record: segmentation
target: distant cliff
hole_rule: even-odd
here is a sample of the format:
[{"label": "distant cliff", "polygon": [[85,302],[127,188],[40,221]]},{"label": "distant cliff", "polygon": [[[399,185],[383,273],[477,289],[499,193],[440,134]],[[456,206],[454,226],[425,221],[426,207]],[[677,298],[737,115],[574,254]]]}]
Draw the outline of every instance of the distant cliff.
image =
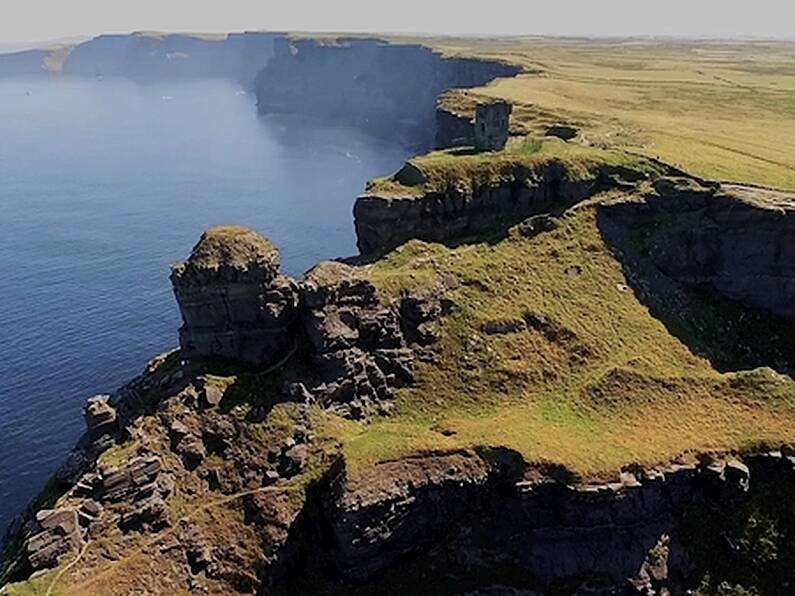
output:
[{"label": "distant cliff", "polygon": [[259,108],[262,113],[279,112],[305,114],[346,125],[356,126],[375,134],[401,140],[425,148],[433,146],[436,129],[435,114],[437,98],[446,89],[481,86],[499,77],[514,76],[520,72],[519,67],[494,61],[465,58],[449,58],[421,45],[392,44],[376,39],[301,40],[283,38],[276,40],[274,58],[258,76],[256,87]]},{"label": "distant cliff", "polygon": [[100,36],[80,44],[53,50],[36,50],[0,55],[0,76],[47,74],[60,74],[96,77],[122,77],[140,81],[181,78],[227,78],[249,87],[273,55],[274,40],[283,36],[277,33],[245,32],[225,36],[165,35],[142,33]]},{"label": "distant cliff", "polygon": [[272,56],[274,39],[280,34],[268,33],[240,33],[218,38],[208,38],[180,35],[167,35],[161,36],[142,34],[101,36],[74,48],[65,62],[63,70],[64,74],[88,76],[118,76],[139,80],[166,78],[187,78],[212,77],[232,79],[248,86]]}]

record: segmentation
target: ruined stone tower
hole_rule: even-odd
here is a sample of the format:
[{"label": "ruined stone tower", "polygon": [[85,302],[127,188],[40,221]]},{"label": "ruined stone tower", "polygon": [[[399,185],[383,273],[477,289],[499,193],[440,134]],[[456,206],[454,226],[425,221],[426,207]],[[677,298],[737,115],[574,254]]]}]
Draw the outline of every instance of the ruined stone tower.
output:
[{"label": "ruined stone tower", "polygon": [[475,148],[480,151],[498,151],[503,150],[509,138],[510,118],[512,111],[512,104],[504,101],[496,101],[477,105],[475,123]]}]

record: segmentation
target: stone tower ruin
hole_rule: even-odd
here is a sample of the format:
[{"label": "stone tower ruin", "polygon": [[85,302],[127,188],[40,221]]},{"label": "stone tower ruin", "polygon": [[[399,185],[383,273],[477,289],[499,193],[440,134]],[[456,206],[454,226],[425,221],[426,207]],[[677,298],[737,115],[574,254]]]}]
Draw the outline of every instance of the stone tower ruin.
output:
[{"label": "stone tower ruin", "polygon": [[475,127],[475,148],[479,151],[498,151],[503,150],[509,138],[510,118],[512,111],[512,104],[504,101],[496,101],[488,103],[478,104],[476,108]]}]

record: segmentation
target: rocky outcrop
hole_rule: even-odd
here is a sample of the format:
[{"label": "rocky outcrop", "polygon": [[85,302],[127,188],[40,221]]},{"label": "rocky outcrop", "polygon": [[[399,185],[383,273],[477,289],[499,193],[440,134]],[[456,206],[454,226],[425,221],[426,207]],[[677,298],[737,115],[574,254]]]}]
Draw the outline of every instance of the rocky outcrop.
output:
[{"label": "rocky outcrop", "polygon": [[[282,392],[286,400],[315,402],[357,419],[370,412],[387,410],[394,390],[413,382],[414,353],[406,338],[426,344],[434,339],[427,324],[442,314],[441,296],[409,294],[397,305],[382,305],[365,269],[336,262],[323,262],[312,269],[299,284],[279,274],[278,251],[266,240],[247,228],[226,227],[210,229],[204,234],[187,261],[174,265],[171,278],[184,323],[180,331],[181,357],[188,359],[224,358],[264,369],[278,363],[294,352],[308,360],[298,375],[285,381]],[[223,396],[211,383],[194,391],[196,407],[215,408]],[[186,436],[178,442],[182,457],[196,465],[205,456],[200,444]],[[102,403],[91,404],[92,410],[102,408]]]},{"label": "rocky outcrop", "polygon": [[533,168],[517,164],[507,166],[497,181],[482,184],[462,178],[439,190],[424,191],[422,186],[417,188],[407,187],[404,195],[393,193],[381,194],[377,191],[369,191],[356,200],[354,212],[358,248],[362,254],[378,254],[394,248],[411,239],[419,239],[430,242],[448,242],[493,232],[537,214],[562,211],[598,191],[607,189],[625,179],[636,181],[644,177],[639,173],[618,168],[601,168],[591,176],[575,179],[562,162],[551,160]]},{"label": "rocky outcrop", "polygon": [[194,248],[189,259],[172,266],[171,279],[184,323],[180,331],[180,344],[184,358],[222,358],[267,367],[283,358],[294,342],[293,326],[296,320],[297,295],[293,282],[280,274],[279,253],[271,243],[247,228],[228,226],[209,229]]},{"label": "rocky outcrop", "polygon": [[[402,332],[399,310],[380,304],[374,285],[367,278],[364,271],[341,263],[327,262],[314,267],[306,276],[301,285],[304,327],[317,380],[308,390],[315,399],[324,406],[333,406],[356,418],[361,418],[368,409],[387,409],[386,400],[392,396],[392,390],[413,382],[414,353],[407,345]],[[289,392],[295,392],[295,387],[290,387]]]},{"label": "rocky outcrop", "polygon": [[656,183],[655,192],[644,197],[618,200],[603,207],[604,214],[628,227],[644,226],[649,230],[646,245],[649,257],[665,275],[687,285],[710,289],[747,306],[760,308],[789,319],[795,319],[795,195],[744,187],[701,184],[689,179],[663,179]]},{"label": "rocky outcrop", "polygon": [[432,147],[434,140],[436,99],[442,91],[452,88],[481,86],[498,77],[514,76],[520,72],[520,68],[494,61],[458,58],[446,58],[431,49],[417,45],[390,44],[376,39],[354,39],[320,40],[284,38],[277,40],[274,58],[258,77],[257,94],[259,109],[262,113],[281,112],[310,115],[339,124],[352,125],[377,135],[400,139],[409,144],[424,148]]},{"label": "rocky outcrop", "polygon": [[32,569],[37,570],[56,566],[64,556],[77,554],[84,543],[78,520],[78,512],[73,509],[59,509],[57,510],[41,510],[36,515],[36,525],[38,532],[28,539],[25,544],[26,555]]},{"label": "rocky outcrop", "polygon": [[115,432],[118,428],[118,419],[116,409],[110,404],[111,396],[107,395],[98,395],[89,399],[84,409],[84,416],[89,433],[92,438],[97,438]]}]

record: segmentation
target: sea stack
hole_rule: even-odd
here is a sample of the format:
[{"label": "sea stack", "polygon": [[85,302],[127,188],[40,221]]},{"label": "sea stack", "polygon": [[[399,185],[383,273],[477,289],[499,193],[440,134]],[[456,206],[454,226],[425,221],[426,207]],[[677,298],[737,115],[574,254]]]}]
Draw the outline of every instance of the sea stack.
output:
[{"label": "sea stack", "polygon": [[267,367],[279,361],[289,351],[294,335],[291,331],[296,319],[297,295],[294,282],[280,273],[279,250],[269,241],[251,229],[239,226],[219,226],[207,230],[193,249],[189,259],[172,266],[171,280],[183,321],[180,331],[180,343],[183,359],[222,358],[260,367]]}]

